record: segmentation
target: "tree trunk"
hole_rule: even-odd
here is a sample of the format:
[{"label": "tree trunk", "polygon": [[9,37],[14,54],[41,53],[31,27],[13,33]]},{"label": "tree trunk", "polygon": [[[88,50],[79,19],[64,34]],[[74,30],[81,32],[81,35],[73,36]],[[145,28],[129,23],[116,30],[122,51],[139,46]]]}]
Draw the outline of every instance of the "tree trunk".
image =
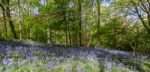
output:
[{"label": "tree trunk", "polygon": [[4,8],[2,7],[3,19],[3,35],[1,36],[5,37],[3,36],[7,37],[7,27],[6,16]]},{"label": "tree trunk", "polygon": [[79,45],[81,48],[82,44],[82,14],[81,10],[82,12],[81,0],[78,0],[78,18],[79,30]]},{"label": "tree trunk", "polygon": [[65,38],[66,36],[65,41],[65,45],[68,46],[68,25],[66,15],[65,11],[64,14],[65,15],[63,15],[65,23]]},{"label": "tree trunk", "polygon": [[72,46],[71,34],[69,30],[69,46]]},{"label": "tree trunk", "polygon": [[[4,25],[6,28],[6,17],[7,17],[9,24],[10,28],[14,38],[17,39],[17,36],[13,23],[10,12],[10,0],[1,0],[1,1],[0,5],[3,11],[3,16],[5,21]],[[6,12],[6,16],[5,18],[5,14]],[[6,29],[5,31],[7,31]]]},{"label": "tree trunk", "polygon": [[[32,22],[33,21],[31,21],[29,29],[29,39],[32,40],[32,24],[31,26]],[[29,17],[31,17],[32,9],[32,7],[31,7],[30,8],[29,15]],[[31,6],[33,6],[32,5],[30,1],[30,6]]]},{"label": "tree trunk", "polygon": [[22,24],[21,11],[20,0],[18,0],[19,13],[19,31],[20,29],[19,36],[20,40],[22,40]]},{"label": "tree trunk", "polygon": [[15,39],[18,39],[15,29],[13,23],[10,12],[9,4],[9,2],[7,7],[6,5],[6,12],[9,23],[10,28],[12,32]]},{"label": "tree trunk", "polygon": [[47,39],[48,37],[47,42],[50,43],[50,32],[48,27],[47,29]]},{"label": "tree trunk", "polygon": [[[147,31],[150,34],[150,12],[147,9],[144,3],[142,2],[142,0],[140,0],[140,2],[142,5],[141,5],[143,7],[141,10],[142,10],[149,16],[147,16],[148,17],[147,19],[148,19],[148,22],[145,22],[144,19],[140,13],[140,11],[139,12],[138,5],[132,0],[131,1],[134,7],[136,13],[137,14],[143,25]],[[148,1],[149,7],[148,8],[150,9],[150,2]],[[149,23],[147,24],[147,23]],[[149,25],[148,24],[149,24]]]},{"label": "tree trunk", "polygon": [[97,45],[100,46],[100,13],[101,15],[100,8],[100,2],[101,4],[100,0],[97,0],[97,10],[98,12],[97,17],[98,15],[97,22],[97,37],[98,35]]}]

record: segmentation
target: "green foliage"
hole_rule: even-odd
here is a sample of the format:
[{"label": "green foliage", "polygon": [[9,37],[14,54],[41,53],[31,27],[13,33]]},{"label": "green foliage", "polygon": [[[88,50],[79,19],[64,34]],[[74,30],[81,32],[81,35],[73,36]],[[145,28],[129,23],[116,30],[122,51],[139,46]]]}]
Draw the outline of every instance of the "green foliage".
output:
[{"label": "green foliage", "polygon": [[[148,15],[149,12],[147,12],[143,11],[142,7],[138,7],[138,6],[142,6],[141,3],[148,2],[148,0],[142,0],[142,2],[139,1],[141,0],[123,0],[125,1],[119,0],[100,0],[101,2],[100,3],[96,3],[96,1],[92,0],[81,0],[83,1],[79,2],[76,0],[44,0],[46,1],[46,5],[41,5],[39,1],[40,0],[20,0],[19,4],[18,1],[13,0],[11,1],[10,2],[10,8],[12,12],[11,14],[15,30],[18,37],[22,37],[23,38],[19,40],[29,40],[41,42],[47,42],[52,43],[65,44],[71,46],[79,46],[80,33],[82,34],[82,38],[83,46],[88,46],[92,45],[93,47],[98,45],[99,43],[99,47],[108,48],[112,48],[130,51],[145,53],[149,53],[150,49],[150,40],[148,31],[137,15],[134,8],[135,7],[137,6],[138,8],[137,10],[140,12],[145,24],[146,24],[148,28],[150,28],[148,24],[149,24],[149,19],[146,19],[149,17],[144,17],[142,16]],[[12,29],[7,27],[9,27],[9,23],[8,19],[4,20],[3,21],[4,17],[7,14],[3,14],[2,6],[0,6],[0,39],[13,39],[12,32],[11,34]],[[34,15],[34,8],[37,8],[39,13],[38,15]],[[81,20],[80,18],[81,24],[81,28],[80,30],[79,23],[79,17],[83,18]],[[81,4],[81,14],[80,16],[79,8],[79,4]],[[133,6],[133,1],[137,5]],[[99,21],[100,27],[97,26]],[[6,27],[4,25],[6,20]],[[99,29],[100,33],[98,31],[98,27]],[[4,5],[2,4],[0,3],[0,5]],[[98,6],[100,6],[99,10]],[[21,10],[19,13],[19,9]],[[7,32],[4,30],[5,28]],[[147,4],[146,7],[148,8]],[[19,6],[20,3],[20,8]],[[97,14],[100,13],[99,15]]]},{"label": "green foliage", "polygon": [[142,68],[145,72],[149,72],[150,70],[150,62],[148,61],[144,61],[146,62],[143,62],[141,66]]},{"label": "green foliage", "polygon": [[[46,60],[39,60],[35,61],[27,61],[22,65],[16,63],[15,66],[9,66],[7,69],[7,71],[12,72],[20,72],[24,71],[31,72],[31,71],[38,72],[44,72],[42,71],[47,72],[66,72],[68,70],[72,72],[84,71],[89,72],[98,72],[100,70],[98,66],[99,63],[95,62],[97,61],[90,61],[86,60],[80,61],[82,60],[71,61],[71,63],[68,63],[64,61],[64,62],[59,63],[59,65],[55,66],[57,67],[51,68],[47,67],[46,64],[48,64]],[[4,67],[3,70],[6,71],[5,69],[5,65],[2,67]],[[46,63],[44,66],[41,64]]]}]

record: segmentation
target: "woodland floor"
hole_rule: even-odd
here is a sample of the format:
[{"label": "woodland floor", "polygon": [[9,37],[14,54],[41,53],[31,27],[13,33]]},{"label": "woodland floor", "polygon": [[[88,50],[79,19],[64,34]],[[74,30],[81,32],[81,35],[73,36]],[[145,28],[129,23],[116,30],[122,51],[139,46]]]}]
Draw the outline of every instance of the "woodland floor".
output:
[{"label": "woodland floor", "polygon": [[132,52],[128,52],[124,51],[114,50],[99,48],[88,48],[84,47],[80,48],[70,47],[66,47],[62,45],[55,45],[44,43],[25,42],[11,41],[0,41],[0,72],[150,72],[150,55],[135,54]]}]

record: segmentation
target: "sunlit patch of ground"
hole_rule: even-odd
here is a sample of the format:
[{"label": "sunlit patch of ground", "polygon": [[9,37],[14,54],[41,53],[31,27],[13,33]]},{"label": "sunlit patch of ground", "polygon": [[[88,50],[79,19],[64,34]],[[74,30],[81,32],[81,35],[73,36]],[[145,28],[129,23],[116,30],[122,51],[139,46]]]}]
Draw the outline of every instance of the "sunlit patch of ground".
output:
[{"label": "sunlit patch of ground", "polygon": [[114,50],[101,49],[85,48],[66,48],[65,46],[53,45],[44,44],[36,43],[37,44],[31,43],[27,43],[9,42],[0,42],[0,71],[3,72],[150,72],[150,61],[149,56],[139,55],[135,55],[132,53]]}]

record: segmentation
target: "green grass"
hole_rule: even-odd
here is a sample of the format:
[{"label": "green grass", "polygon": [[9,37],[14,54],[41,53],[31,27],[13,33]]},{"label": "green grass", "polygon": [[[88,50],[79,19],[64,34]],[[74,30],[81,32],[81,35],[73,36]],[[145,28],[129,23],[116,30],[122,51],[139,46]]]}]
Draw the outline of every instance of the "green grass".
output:
[{"label": "green grass", "polygon": [[26,61],[24,64],[20,65],[18,65],[20,64],[16,62],[16,63],[10,66],[7,66],[3,65],[3,67],[5,67],[2,72],[8,71],[9,72],[67,72],[65,71],[74,72],[80,72],[78,71],[85,72],[98,72],[100,71],[99,67],[99,63],[98,62],[93,60],[94,61],[90,60],[92,61],[88,60],[81,60],[77,59],[75,60],[69,61],[69,58],[68,60],[58,63],[54,68],[50,68],[45,65],[48,64],[48,61],[43,60],[31,61]]},{"label": "green grass", "polygon": [[[33,54],[31,55],[36,56],[40,58],[37,60],[26,60],[21,57],[27,55],[25,54],[21,54],[18,52],[14,52],[10,54],[9,54],[8,58],[12,58],[14,61],[15,62],[11,65],[10,66],[6,65],[4,65],[0,60],[0,66],[3,66],[3,70],[0,71],[1,72],[135,72],[131,69],[128,68],[130,67],[118,67],[114,65],[112,67],[110,70],[105,69],[105,67],[100,63],[96,60],[92,59],[84,60],[86,59],[81,59],[78,57],[71,58],[67,58],[60,60],[56,61],[60,56],[62,53],[61,51],[57,51],[59,52],[55,55],[48,55],[42,56],[44,55],[41,55],[40,51],[36,51],[36,50],[31,53]],[[131,63],[139,65],[139,66],[141,70],[140,72],[150,72],[150,61],[140,61],[127,59],[123,59],[128,63]],[[47,64],[50,64],[48,63],[52,61],[53,62],[58,62],[57,64],[52,67],[48,67]],[[0,53],[0,58],[6,57],[4,53]],[[117,61],[120,59],[118,59],[114,57],[113,56],[113,61]],[[46,57],[44,57],[47,56],[47,60]]]},{"label": "green grass", "polygon": [[[90,59],[92,60],[84,60],[76,59],[72,60],[68,59],[65,59],[65,61],[60,62],[55,66],[52,68],[47,66],[47,65],[51,58],[50,59],[46,61],[45,59],[42,59],[34,61],[24,61],[26,62],[21,65],[18,63],[17,62],[10,66],[5,66],[4,64],[0,63],[4,68],[3,69],[1,72],[7,72],[5,71],[10,72],[67,72],[65,71],[72,72],[111,72],[109,71],[114,72],[135,72],[127,67],[123,67],[125,68],[118,67],[114,65],[111,69],[111,70],[104,69],[103,65],[98,62],[99,61],[94,60]],[[142,68],[144,72],[150,72],[150,61],[145,61],[143,62],[138,62],[139,66],[140,64],[141,70]],[[18,59],[18,55],[14,55],[13,57]]]},{"label": "green grass", "polygon": [[141,69],[145,71],[143,72],[150,72],[150,61],[145,61],[141,63]]}]

